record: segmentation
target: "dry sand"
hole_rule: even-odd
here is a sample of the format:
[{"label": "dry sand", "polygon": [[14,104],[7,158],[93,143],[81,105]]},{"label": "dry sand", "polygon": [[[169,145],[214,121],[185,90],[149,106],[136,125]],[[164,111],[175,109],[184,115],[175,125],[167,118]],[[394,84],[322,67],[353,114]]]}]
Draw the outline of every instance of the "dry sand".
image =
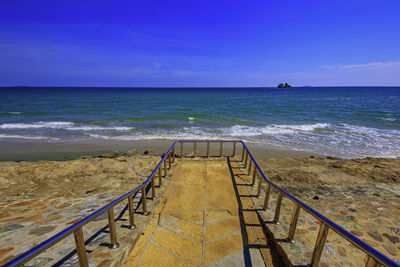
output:
[{"label": "dry sand", "polygon": [[[313,208],[358,237],[390,258],[400,262],[400,161],[395,159],[384,159],[370,158],[347,160],[330,157],[326,158],[309,157],[305,158],[267,159],[261,161],[261,167],[268,178]],[[294,244],[283,244],[290,253],[296,264],[302,264],[310,261],[319,227],[311,216],[302,211],[296,234],[298,241]],[[359,266],[365,259],[365,255],[353,247],[341,237],[331,232],[328,236],[328,241],[325,247],[321,266]],[[285,198],[282,205],[280,225],[269,225],[276,238],[286,238],[293,209],[292,202]],[[265,221],[272,221],[277,195],[276,191],[272,190],[270,206],[271,210],[265,214]],[[264,199],[258,200],[258,204],[261,208]]]}]

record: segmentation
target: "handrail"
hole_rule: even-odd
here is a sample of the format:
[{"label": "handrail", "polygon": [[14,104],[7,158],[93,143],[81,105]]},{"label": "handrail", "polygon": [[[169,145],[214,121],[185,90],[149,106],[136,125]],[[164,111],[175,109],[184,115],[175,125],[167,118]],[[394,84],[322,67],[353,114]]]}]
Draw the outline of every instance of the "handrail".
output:
[{"label": "handrail", "polygon": [[[321,227],[323,233],[325,231],[323,241],[318,244],[318,237],[317,239],[317,243],[320,247],[314,249],[314,253],[321,253],[326,239],[327,231],[322,228],[323,223],[327,225],[331,229],[367,254],[368,256],[367,264],[371,264],[373,266],[369,257],[373,257],[373,259],[378,262],[374,262],[387,266],[400,266],[400,265],[389,258],[357,237],[346,230],[323,215],[317,211],[307,205],[300,200],[271,181],[266,177],[262,170],[246,145],[242,140],[241,142],[243,146],[254,163],[264,180],[286,196],[302,208],[321,222]],[[312,266],[317,266],[321,255],[317,258],[313,257],[316,262],[312,262]],[[292,217],[292,222],[297,223],[297,218],[294,222]],[[319,237],[323,235],[320,230]],[[298,210],[297,215],[298,217]]]},{"label": "handrail", "polygon": [[[167,177],[167,160],[170,168],[175,159],[175,145],[181,142],[181,152],[180,156],[183,157],[183,143],[194,143],[194,158],[197,154],[196,143],[207,143],[206,157],[209,156],[210,143],[220,142],[220,147],[219,156],[223,156],[223,143],[229,142],[233,142],[233,156],[235,156],[236,147],[236,143],[241,143],[243,147],[242,152],[242,163],[244,160],[244,169],[248,169],[248,175],[250,175],[253,162],[255,167],[253,174],[253,186],[257,174],[256,169],[263,179],[259,179],[257,194],[259,198],[261,191],[261,184],[263,180],[268,184],[265,196],[264,209],[268,207],[270,185],[278,190],[278,197],[274,221],[278,224],[282,196],[285,196],[295,203],[295,207],[290,225],[288,241],[293,241],[300,209],[301,208],[319,220],[321,224],[312,259],[311,266],[318,266],[328,232],[331,229],[343,237],[362,251],[368,255],[366,266],[375,266],[381,264],[385,266],[400,266],[400,265],[349,232],[283,189],[268,179],[265,175],[243,140],[176,140],[173,143],[149,176],[142,184],[108,204],[99,209],[70,226],[5,264],[4,266],[11,266],[22,265],[48,248],[54,245],[69,235],[74,234],[75,238],[76,248],[79,260],[80,266],[88,266],[82,227],[107,211],[108,215],[110,231],[111,248],[118,247],[115,227],[115,223],[113,207],[122,201],[128,198],[130,229],[135,229],[132,195],[142,189],[142,198],[143,214],[147,216],[146,203],[146,188],[151,182],[152,188],[152,198],[155,199],[155,195],[154,176],[158,170],[159,184],[162,184],[161,168],[164,162],[164,176]],[[249,158],[249,165],[246,164]]]},{"label": "handrail", "polygon": [[[82,219],[74,224],[63,230],[31,249],[22,254],[5,264],[4,267],[12,266],[21,265],[28,261],[49,247],[54,245],[66,237],[82,227],[86,224],[92,221],[104,213],[112,208],[123,200],[124,200],[149,184],[154,175],[161,165],[167,158],[177,142],[176,140],[171,146],[164,156],[160,161],[156,167],[146,180],[141,185],[137,187],[113,201],[87,216]],[[87,267],[87,263],[83,265]],[[132,224],[131,227],[135,227]],[[80,258],[80,264],[82,264]]]}]

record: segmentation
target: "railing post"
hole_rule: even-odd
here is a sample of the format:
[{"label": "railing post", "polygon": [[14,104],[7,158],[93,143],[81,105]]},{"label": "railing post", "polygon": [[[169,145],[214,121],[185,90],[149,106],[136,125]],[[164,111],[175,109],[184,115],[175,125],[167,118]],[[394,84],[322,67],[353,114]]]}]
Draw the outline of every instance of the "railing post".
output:
[{"label": "railing post", "polygon": [[236,141],[234,141],[233,144],[233,150],[232,157],[235,157],[236,151]]},{"label": "railing post", "polygon": [[368,267],[379,267],[381,266],[372,256],[368,255],[367,256],[367,261],[365,266]]},{"label": "railing post", "polygon": [[129,229],[133,229],[132,230],[136,228],[136,226],[134,222],[134,212],[133,201],[133,197],[131,194],[128,198],[129,214]]},{"label": "railing post", "polygon": [[88,267],[88,261],[86,253],[85,243],[83,234],[82,227],[80,227],[74,231],[74,235],[76,247],[76,249],[79,261],[79,266],[82,267]]},{"label": "railing post", "polygon": [[196,146],[197,146],[197,142],[194,142],[194,146],[193,150],[194,148],[194,153],[193,157],[196,158],[196,154],[197,153],[196,149],[197,151]]},{"label": "railing post", "polygon": [[265,194],[265,198],[264,202],[263,209],[266,210],[268,209],[268,205],[270,196],[270,190],[271,186],[267,181],[267,184]]},{"label": "railing post", "polygon": [[207,159],[209,157],[210,143],[211,142],[207,142],[207,149],[206,153]]},{"label": "railing post", "polygon": [[252,182],[251,185],[254,186],[257,174],[257,167],[255,166],[253,174]]},{"label": "railing post", "polygon": [[152,199],[154,200],[156,199],[155,184],[154,174],[151,179],[152,196]]},{"label": "railing post", "polygon": [[244,169],[247,169],[247,161],[248,157],[248,153],[246,150],[245,154],[246,152],[245,156],[244,167]]},{"label": "railing post", "polygon": [[158,169],[159,182],[159,186],[161,189],[162,185],[162,176],[161,171],[161,167],[160,165]]},{"label": "railing post", "polygon": [[172,161],[171,156],[171,151],[168,155],[168,163],[169,169],[171,169],[171,165]]},{"label": "railing post", "polygon": [[142,189],[142,199],[143,211],[143,215],[149,215],[150,213],[151,212],[147,211],[146,202],[146,190],[145,185]]},{"label": "railing post", "polygon": [[325,223],[321,221],[321,223],[315,246],[314,249],[311,262],[311,266],[313,267],[317,267],[319,264],[320,260],[323,250],[324,246],[328,233],[329,227]]},{"label": "railing post", "polygon": [[223,151],[223,142],[220,142],[220,157],[222,157]]},{"label": "railing post", "polygon": [[293,204],[295,205],[291,219],[290,227],[288,237],[288,241],[294,243],[294,238],[297,225],[300,210],[300,206],[295,203]]},{"label": "railing post", "polygon": [[244,160],[245,148],[243,144],[242,149],[242,153],[241,162],[245,161]]},{"label": "railing post", "polygon": [[280,190],[278,193],[276,205],[275,212],[274,220],[275,224],[279,224],[280,211],[281,207],[282,197],[282,193]]},{"label": "railing post", "polygon": [[247,173],[248,177],[251,173],[252,163],[251,157],[250,160],[248,161],[250,161],[249,165],[248,174]]},{"label": "railing post", "polygon": [[263,180],[261,175],[260,174],[259,180],[257,192],[257,198],[261,198],[261,195],[260,197],[261,192],[262,180]]},{"label": "railing post", "polygon": [[175,145],[172,150],[172,163],[176,162],[175,161]]},{"label": "railing post", "polygon": [[110,232],[110,248],[117,248],[119,247],[119,243],[117,241],[116,231],[114,213],[114,208],[112,207],[108,209],[109,230]]},{"label": "railing post", "polygon": [[167,172],[167,162],[166,161],[167,157],[165,158],[163,164],[164,162],[164,177],[167,177],[168,173]]},{"label": "railing post", "polygon": [[181,142],[180,145],[180,155],[182,159],[183,157],[183,142]]}]

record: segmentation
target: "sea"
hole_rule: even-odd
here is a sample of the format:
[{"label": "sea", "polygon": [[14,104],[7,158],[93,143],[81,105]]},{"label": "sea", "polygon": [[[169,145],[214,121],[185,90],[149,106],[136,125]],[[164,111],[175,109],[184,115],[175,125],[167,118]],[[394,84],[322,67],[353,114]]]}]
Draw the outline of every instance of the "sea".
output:
[{"label": "sea", "polygon": [[181,139],[239,139],[296,150],[346,158],[373,157],[400,158],[400,87],[322,87],[274,88],[117,88],[105,87],[99,88],[35,87],[1,87],[0,92],[0,143],[9,140],[45,140],[49,142],[64,142],[95,139],[104,140]]}]

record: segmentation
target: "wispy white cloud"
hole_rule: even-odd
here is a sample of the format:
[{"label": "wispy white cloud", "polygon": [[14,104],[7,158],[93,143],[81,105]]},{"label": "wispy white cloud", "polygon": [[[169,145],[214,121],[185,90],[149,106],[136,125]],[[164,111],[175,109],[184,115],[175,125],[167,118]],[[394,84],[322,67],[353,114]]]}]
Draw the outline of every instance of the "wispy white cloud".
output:
[{"label": "wispy white cloud", "polygon": [[330,65],[320,66],[320,69],[360,69],[382,67],[390,67],[398,65],[400,65],[400,61],[395,61],[391,62],[374,62],[362,64],[356,64],[342,65],[338,65],[334,66]]}]

